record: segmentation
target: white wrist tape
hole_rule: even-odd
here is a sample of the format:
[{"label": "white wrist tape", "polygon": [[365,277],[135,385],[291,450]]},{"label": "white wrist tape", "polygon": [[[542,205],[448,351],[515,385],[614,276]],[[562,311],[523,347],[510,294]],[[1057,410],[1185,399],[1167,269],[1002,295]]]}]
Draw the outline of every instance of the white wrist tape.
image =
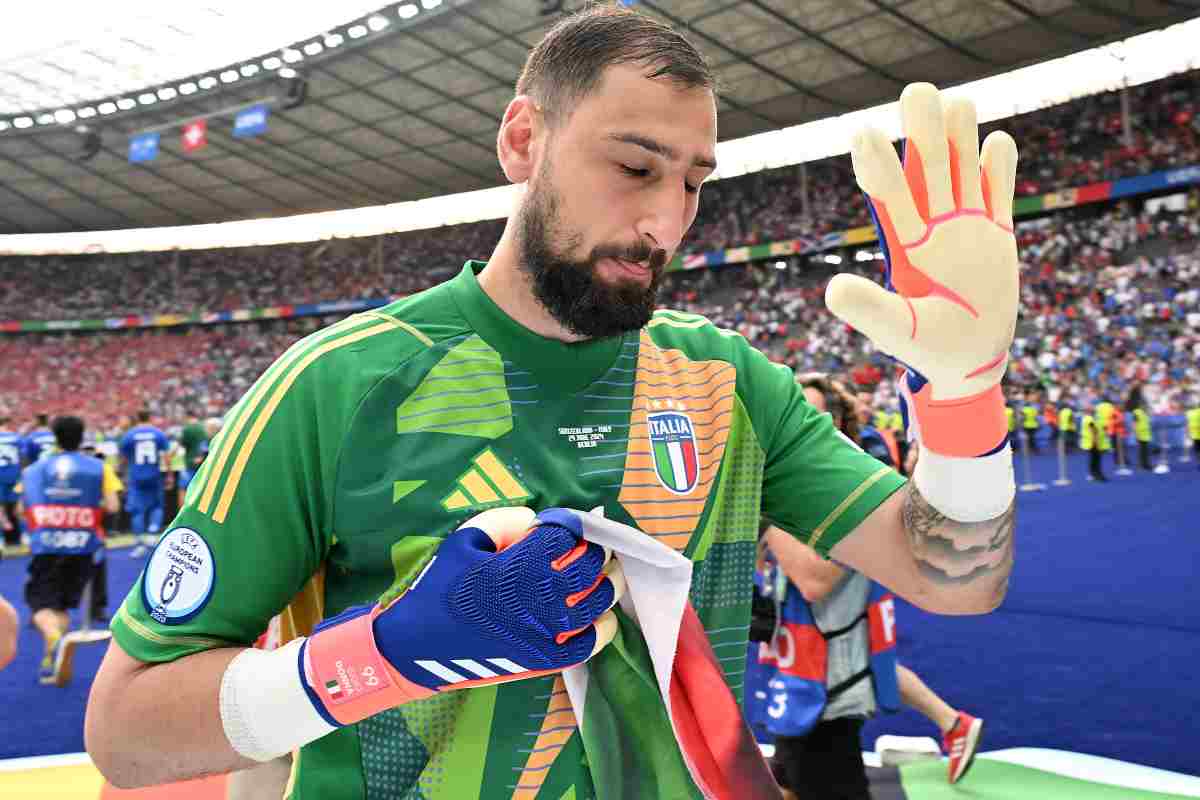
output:
[{"label": "white wrist tape", "polygon": [[967,523],[981,522],[995,518],[1007,510],[1015,495],[1015,485],[1011,448],[1007,443],[1002,450],[990,455],[972,458],[945,457],[922,446],[913,478],[917,489],[929,504],[951,520]]},{"label": "white wrist tape", "polygon": [[296,639],[278,650],[266,651],[252,648],[242,651],[227,667],[221,682],[219,707],[225,734],[233,749],[244,757],[258,761],[274,759],[335,730],[315,709],[304,687],[298,667],[299,652],[304,640]]}]

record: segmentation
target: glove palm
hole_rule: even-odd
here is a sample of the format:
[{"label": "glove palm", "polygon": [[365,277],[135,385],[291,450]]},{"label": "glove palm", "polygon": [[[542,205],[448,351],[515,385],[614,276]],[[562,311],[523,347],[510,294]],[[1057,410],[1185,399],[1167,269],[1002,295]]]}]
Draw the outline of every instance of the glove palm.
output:
[{"label": "glove palm", "polygon": [[902,389],[927,443],[946,455],[976,456],[1003,442],[1005,426],[998,390],[1014,334],[1018,299],[1018,261],[1012,221],[1012,203],[1017,149],[1008,134],[993,132],[979,149],[975,109],[968,100],[955,100],[945,105],[932,84],[914,84],[905,89],[900,104],[906,141],[903,166],[885,134],[870,128],[856,136],[851,153],[857,181],[868,197],[887,262],[886,289],[857,275],[836,275],[826,290],[826,304],[834,314],[870,338],[877,348],[903,362],[910,369]]}]

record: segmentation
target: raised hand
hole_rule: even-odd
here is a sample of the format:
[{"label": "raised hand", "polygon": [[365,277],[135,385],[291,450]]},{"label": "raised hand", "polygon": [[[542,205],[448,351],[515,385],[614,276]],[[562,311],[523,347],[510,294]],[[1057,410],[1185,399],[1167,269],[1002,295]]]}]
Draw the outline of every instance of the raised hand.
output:
[{"label": "raised hand", "polygon": [[1012,216],[1017,150],[1010,135],[993,132],[979,149],[975,106],[965,98],[945,102],[931,83],[908,85],[899,100],[906,143],[902,165],[886,135],[869,127],[855,137],[851,153],[857,181],[869,199],[887,262],[886,289],[862,277],[844,274],[833,277],[826,291],[826,304],[833,313],[870,338],[878,349],[898,359],[910,370],[901,389],[925,445],[937,453],[969,457],[987,452],[1004,441],[1006,427],[999,390],[1015,328],[1018,299],[1018,263]]}]

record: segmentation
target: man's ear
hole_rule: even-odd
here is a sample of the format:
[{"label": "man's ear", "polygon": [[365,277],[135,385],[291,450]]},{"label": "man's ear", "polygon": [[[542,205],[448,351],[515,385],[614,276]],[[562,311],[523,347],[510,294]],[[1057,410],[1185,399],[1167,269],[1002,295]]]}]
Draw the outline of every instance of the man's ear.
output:
[{"label": "man's ear", "polygon": [[544,127],[544,119],[533,98],[527,95],[521,95],[514,98],[507,106],[497,137],[497,153],[499,162],[506,177],[511,183],[525,183],[533,174],[537,140]]}]

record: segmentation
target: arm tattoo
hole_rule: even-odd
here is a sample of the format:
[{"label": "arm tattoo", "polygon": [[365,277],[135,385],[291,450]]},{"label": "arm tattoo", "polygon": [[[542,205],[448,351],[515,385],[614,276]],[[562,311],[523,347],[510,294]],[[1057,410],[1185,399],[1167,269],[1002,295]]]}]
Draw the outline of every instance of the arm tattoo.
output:
[{"label": "arm tattoo", "polygon": [[998,589],[1002,591],[1013,564],[1013,534],[1015,523],[1015,502],[1000,517],[976,523],[965,523],[951,520],[929,504],[916,488],[915,482],[909,481],[903,509],[903,519],[913,555],[922,574],[936,583],[961,585],[986,580],[998,581]]}]

